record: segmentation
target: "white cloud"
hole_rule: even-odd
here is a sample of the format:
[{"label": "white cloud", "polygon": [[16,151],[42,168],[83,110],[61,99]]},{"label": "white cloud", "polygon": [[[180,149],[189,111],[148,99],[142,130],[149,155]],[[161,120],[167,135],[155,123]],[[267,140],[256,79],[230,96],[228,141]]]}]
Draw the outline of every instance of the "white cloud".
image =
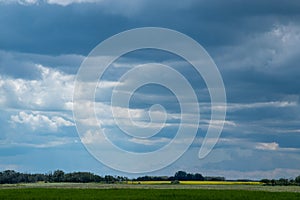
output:
[{"label": "white cloud", "polygon": [[263,150],[268,150],[275,151],[279,149],[279,144],[275,142],[271,142],[273,143],[257,143],[255,147],[256,149]]},{"label": "white cloud", "polygon": [[200,120],[200,123],[203,125],[211,125],[209,126],[216,128],[224,126],[222,125],[236,127],[237,125],[234,121],[224,120]]},{"label": "white cloud", "polygon": [[65,6],[76,3],[96,3],[103,2],[103,0],[47,0],[47,3],[52,4],[57,4],[63,6]]},{"label": "white cloud", "polygon": [[[105,142],[106,138],[104,137],[102,133],[96,130],[90,130],[92,129],[88,130],[81,136],[81,140],[84,144],[88,145],[91,144],[95,144],[99,145],[100,144],[104,149],[104,146],[102,145],[106,144]],[[104,128],[103,130],[105,130]]]},{"label": "white cloud", "polygon": [[[76,110],[78,111],[78,115],[80,119],[85,119],[87,116],[87,122],[86,120],[87,125],[93,125],[88,121],[88,117],[90,117],[90,114],[86,112],[89,110],[95,111],[95,113],[97,117],[101,124],[106,125],[111,125],[115,124],[115,120],[117,120],[121,122],[123,120],[124,122],[128,121],[128,117],[130,117],[134,122],[134,124],[144,125],[148,123],[150,119],[149,116],[149,110],[145,109],[129,108],[123,107],[119,107],[115,106],[113,109],[115,109],[115,116],[113,116],[112,112],[112,106],[108,104],[101,102],[94,102],[84,101],[77,104],[76,105]],[[152,114],[158,118],[158,115],[164,115],[164,113],[159,111],[154,111]],[[169,114],[168,119],[173,119],[176,114],[171,113],[173,114]],[[153,125],[155,125],[155,121],[154,119]]]},{"label": "white cloud", "polygon": [[164,138],[150,139],[142,139],[136,138],[133,138],[129,139],[129,141],[135,143],[149,146],[153,145],[157,145],[163,143],[167,143],[171,141],[172,140],[168,138]]},{"label": "white cloud", "polygon": [[128,1],[120,0],[47,0],[45,1],[49,4],[54,4],[62,6],[67,6],[72,4],[89,3],[94,3],[98,5],[103,11],[104,12],[111,14],[120,14],[126,16],[130,16],[134,15],[144,9],[147,4],[150,1],[146,0],[132,0]]},{"label": "white cloud", "polygon": [[15,123],[28,125],[30,128],[34,130],[39,129],[47,129],[53,131],[58,131],[56,130],[60,127],[67,126],[74,126],[74,123],[70,121],[58,116],[48,117],[48,116],[36,113],[27,113],[23,111],[22,111],[17,115],[12,115],[11,117],[11,121]]},{"label": "white cloud", "polygon": [[[68,6],[74,4],[81,4],[92,3],[96,4],[101,8],[103,12],[110,14],[120,14],[126,16],[131,16],[141,12],[151,1],[145,0],[132,0],[128,1],[120,0],[0,0],[0,3],[5,4],[18,4],[26,6],[33,5],[38,5],[46,3],[46,4],[64,6]],[[154,5],[151,6],[155,6],[155,3]],[[123,8],[126,7],[126,9]]]},{"label": "white cloud", "polygon": [[256,149],[261,150],[269,150],[273,151],[288,152],[299,152],[300,149],[298,148],[282,147],[280,147],[278,143],[274,142],[270,143],[257,143],[255,147]]},{"label": "white cloud", "polygon": [[26,4],[24,5],[30,4],[28,5],[33,4],[37,4],[38,2],[38,0],[19,0],[17,1],[21,4]]},{"label": "white cloud", "polygon": [[119,82],[115,81],[103,81],[99,82],[99,84],[97,85],[97,89],[101,89],[100,90],[108,88],[112,88],[120,84]]},{"label": "white cloud", "polygon": [[31,5],[38,4],[40,0],[0,0],[0,3],[8,4],[13,3],[18,3],[22,5]]},{"label": "white cloud", "polygon": [[74,75],[69,75],[55,69],[45,67],[41,65],[35,65],[32,70],[37,70],[41,77],[40,79],[30,80],[18,78],[6,77],[0,75],[0,92],[1,96],[0,101],[0,106],[13,108],[18,109],[23,109],[60,110],[70,110],[70,105],[72,101],[73,89]]},{"label": "white cloud", "polygon": [[24,146],[38,148],[46,148],[59,146],[69,144],[74,142],[68,138],[55,138],[55,140],[53,141],[48,141],[50,142],[47,141],[43,143],[36,144],[32,143],[18,143],[18,146]]},{"label": "white cloud", "polygon": [[[227,103],[226,108],[226,110],[230,112],[246,109],[266,108],[271,107],[275,108],[279,108],[294,107],[298,105],[296,101],[270,101],[268,102],[263,102],[245,103]],[[206,103],[200,103],[200,107],[201,109],[206,111],[210,109],[210,104]],[[224,106],[220,105],[218,105],[211,108],[217,111],[219,110],[223,110],[224,108]]]}]

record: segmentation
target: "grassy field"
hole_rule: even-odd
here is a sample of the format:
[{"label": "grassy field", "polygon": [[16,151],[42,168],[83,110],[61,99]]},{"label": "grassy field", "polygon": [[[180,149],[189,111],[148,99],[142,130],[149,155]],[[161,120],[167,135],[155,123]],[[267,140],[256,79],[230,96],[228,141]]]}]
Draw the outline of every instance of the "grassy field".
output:
[{"label": "grassy field", "polygon": [[186,181],[179,184],[171,184],[168,182],[149,182],[144,181],[139,184],[134,182],[114,184],[90,183],[44,183],[44,182],[28,184],[4,184],[0,185],[0,199],[23,199],[27,200],[36,199],[48,199],[52,200],[57,199],[63,200],[70,199],[104,199],[106,200],[113,199],[170,199],[174,200],[181,199],[222,199],[227,200],[244,199],[248,200],[255,199],[274,200],[279,199],[300,199],[300,186],[264,186],[256,182],[244,184],[240,184],[240,182],[229,182],[225,184],[220,182],[201,182],[201,184],[196,184],[197,182]]},{"label": "grassy field", "polygon": [[300,199],[300,193],[284,192],[271,192],[261,191],[239,190],[228,190],[190,189],[120,189],[96,189],[62,188],[22,188],[18,189],[0,189],[0,199],[14,199],[16,200],[23,199],[27,200],[32,199],[48,199],[52,200],[57,199],[63,200],[68,199],[103,199],[107,200],[112,199],[170,199],[174,200],[181,199],[206,199],[210,200],[217,199],[229,200],[242,199],[256,199],[272,200],[281,199]]},{"label": "grassy field", "polygon": [[254,191],[277,192],[293,192],[300,193],[300,186],[266,186],[259,184],[226,184],[173,184],[161,182],[155,184],[154,182],[144,182],[140,184],[136,184],[131,182],[125,183],[114,184],[92,183],[47,183],[41,182],[39,183],[13,184],[0,184],[0,191],[3,189],[21,189],[42,188],[72,189],[183,189],[206,190],[241,190]]},{"label": "grassy field", "polygon": [[[254,181],[246,182],[241,182],[243,181],[238,182],[222,181],[180,181],[180,184],[187,185],[263,185],[261,184],[263,183]],[[149,185],[166,184],[171,184],[171,181],[135,181],[131,182],[128,182],[128,184],[136,184]]]}]

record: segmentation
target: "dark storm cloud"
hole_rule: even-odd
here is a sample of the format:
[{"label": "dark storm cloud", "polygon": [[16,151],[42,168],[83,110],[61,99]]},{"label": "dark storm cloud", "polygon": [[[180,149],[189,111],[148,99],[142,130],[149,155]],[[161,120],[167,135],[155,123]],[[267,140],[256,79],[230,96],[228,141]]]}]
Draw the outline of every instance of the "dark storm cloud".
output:
[{"label": "dark storm cloud", "polygon": [[109,16],[102,13],[95,6],[89,5],[76,5],[64,8],[60,6],[43,4],[43,5],[38,6],[5,5],[0,7],[0,22],[2,26],[0,36],[0,48],[8,50],[45,54],[60,54],[73,53],[86,54],[98,43],[102,40],[125,29],[127,23],[125,18]]},{"label": "dark storm cloud", "polygon": [[[50,54],[77,53],[86,54],[97,44],[108,37],[117,33],[131,28],[145,26],[160,26],[174,29],[187,34],[196,39],[207,47],[212,45],[217,46],[234,44],[256,33],[268,30],[276,23],[283,23],[290,20],[297,21],[299,16],[297,11],[300,9],[300,4],[292,0],[287,2],[283,5],[276,1],[254,1],[248,2],[231,0],[226,2],[212,1],[199,1],[175,2],[172,7],[168,1],[144,1],[137,4],[139,5],[128,5],[128,8],[122,8],[122,4],[116,0],[114,3],[83,4],[72,4],[68,6],[52,5],[45,3],[41,3],[37,5],[27,6],[15,4],[5,4],[0,7],[0,20],[1,24],[0,43],[1,49]],[[127,13],[132,9],[132,13]]]},{"label": "dark storm cloud", "polygon": [[[296,1],[263,0],[247,1],[238,0],[218,1],[191,0],[174,2],[165,0],[159,1],[135,1],[129,4],[122,1],[100,1],[96,3],[73,3],[64,6],[58,3],[52,4],[40,0],[38,4],[24,6],[16,3],[10,4],[0,4],[0,86],[10,81],[12,86],[19,81],[29,84],[31,79],[41,81],[41,72],[37,70],[36,65],[41,64],[44,70],[50,70],[51,74],[61,74],[62,81],[70,74],[75,74],[85,56],[100,42],[113,35],[132,28],[151,26],[171,28],[186,34],[202,44],[217,64],[225,83],[228,102],[227,123],[216,148],[217,152],[226,154],[231,159],[222,158],[220,162],[204,163],[200,169],[231,170],[241,171],[270,170],[277,168],[299,169],[299,158],[296,154],[299,148],[300,118],[300,77],[299,57],[300,33],[300,3]],[[15,142],[29,142],[39,130],[32,131],[18,123],[13,124],[10,109],[3,108],[0,117],[0,123],[5,133],[0,135],[2,141],[8,138]],[[146,87],[137,92],[132,107],[145,108],[158,101],[162,102],[168,98],[166,90],[153,91]],[[107,80],[114,81],[129,64],[148,63],[149,51],[119,60],[123,67],[113,67],[107,71]],[[190,80],[195,90],[202,92],[204,86],[201,77],[194,78],[195,70],[188,70],[186,64],[176,68]],[[65,140],[59,140],[57,154],[68,152],[58,156],[60,161],[49,167],[55,169],[63,166],[71,170],[79,170],[73,167],[68,168],[61,155],[67,156],[75,153],[63,147]],[[17,157],[15,161],[20,164],[23,169],[48,170],[49,163],[21,163],[29,157]],[[199,94],[200,110],[204,109],[200,119],[209,120],[207,105],[209,100],[209,93]],[[74,127],[62,127],[56,132],[62,136],[48,139],[60,139],[69,136],[73,142],[74,136],[66,133],[75,133]],[[18,99],[21,95],[9,96],[6,90],[0,90],[0,104],[4,96],[4,107]],[[162,60],[170,57],[158,52],[150,54],[152,61],[169,64],[178,60]],[[64,84],[58,84],[50,95],[47,84],[41,91],[48,95],[41,100],[47,100],[63,88]],[[207,124],[203,124],[193,147],[199,148],[198,141],[204,136]],[[9,143],[8,148],[4,148],[0,158],[1,163],[11,163],[4,157],[9,154]],[[44,146],[52,146],[41,138],[35,138],[35,149],[42,146],[36,143],[45,143]],[[186,156],[187,163],[194,162],[198,165],[194,158]],[[30,96],[30,103],[34,100],[32,92],[23,98]],[[178,107],[176,101],[174,105],[168,105],[171,110]],[[56,82],[59,78],[53,76],[49,83]],[[36,116],[28,111],[26,116]],[[35,157],[40,158],[42,154],[36,153]],[[32,85],[32,91],[38,86]],[[43,136],[50,136],[47,131]],[[173,137],[166,133],[165,137]],[[37,105],[31,109],[38,109]],[[26,131],[20,135],[16,133]],[[54,97],[53,103],[58,99]],[[19,113],[13,113],[14,117]],[[74,146],[68,142],[68,146]],[[14,153],[19,154],[18,149]]]}]

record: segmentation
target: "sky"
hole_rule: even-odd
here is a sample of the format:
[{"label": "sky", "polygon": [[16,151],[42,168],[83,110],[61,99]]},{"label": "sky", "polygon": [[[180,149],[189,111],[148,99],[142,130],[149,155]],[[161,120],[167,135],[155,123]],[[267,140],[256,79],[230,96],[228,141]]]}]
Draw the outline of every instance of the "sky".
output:
[{"label": "sky", "polygon": [[[247,1],[235,0],[221,1],[189,0],[185,1],[113,0],[0,0],[0,170],[12,169],[22,172],[45,173],[59,169],[69,172],[78,171],[88,171],[103,175],[108,174],[134,177],[142,175],[172,175],[179,170],[201,173],[205,176],[223,176],[229,179],[247,178],[251,179],[272,178],[293,178],[300,175],[300,68],[298,64],[300,60],[300,5],[298,1],[261,0]],[[201,115],[196,137],[185,153],[177,160],[165,168],[148,173],[131,174],[113,169],[100,162],[89,153],[84,145],[90,141],[88,137],[79,137],[73,113],[73,94],[77,72],[84,60],[99,43],[114,35],[127,30],[143,27],[160,27],[175,30],[187,35],[203,46],[214,61],[223,79],[227,98],[227,114],[223,130],[218,142],[209,155],[202,159],[197,156],[209,124],[211,112],[209,93],[202,76],[196,76],[193,67],[180,57],[168,52],[150,49],[134,51],[122,56],[113,63],[103,75],[104,83],[95,90],[96,109],[98,117],[107,137],[116,145],[131,152],[151,152],[164,146],[174,137],[180,121],[178,117],[180,110],[178,100],[170,89],[153,84],[146,85],[136,90],[131,99],[129,109],[118,105],[116,109],[121,118],[129,110],[137,122],[149,122],[148,109],[154,104],[161,104],[167,113],[167,126],[153,138],[140,139],[124,135],[112,119],[110,102],[112,91],[119,78],[133,66],[156,62],[171,66],[188,79],[197,96]],[[191,111],[188,119],[193,119],[194,115]],[[191,136],[187,133],[182,143]],[[157,111],[159,119],[161,113]]]}]

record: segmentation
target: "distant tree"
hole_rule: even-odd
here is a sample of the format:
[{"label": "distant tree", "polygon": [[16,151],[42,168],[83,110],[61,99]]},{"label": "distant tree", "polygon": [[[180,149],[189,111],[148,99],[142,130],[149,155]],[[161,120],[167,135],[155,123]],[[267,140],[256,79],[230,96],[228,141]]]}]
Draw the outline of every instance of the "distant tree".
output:
[{"label": "distant tree", "polygon": [[276,181],[277,180],[273,179],[271,181],[272,186],[276,185]]},{"label": "distant tree", "polygon": [[64,181],[64,177],[65,173],[61,170],[56,170],[55,172],[54,170],[53,177],[53,181],[56,182],[63,182]]},{"label": "distant tree", "polygon": [[289,180],[284,178],[280,178],[277,182],[276,186],[277,185],[286,185],[284,186],[289,185]]},{"label": "distant tree", "polygon": [[110,175],[106,175],[104,178],[106,183],[114,183],[115,182],[115,178],[114,177]]},{"label": "distant tree", "polygon": [[139,177],[134,180],[138,181],[165,181],[170,180],[170,177],[166,176],[141,176],[143,177]]},{"label": "distant tree", "polygon": [[116,176],[118,177],[113,177],[117,180],[115,181],[122,182],[126,182],[130,180],[126,177],[120,176]]},{"label": "distant tree", "polygon": [[300,185],[300,175],[295,178],[295,183],[299,185]]},{"label": "distant tree", "polygon": [[13,170],[6,170],[1,173],[0,183],[7,183],[11,184],[14,183],[18,183],[20,178],[19,173]]},{"label": "distant tree", "polygon": [[204,176],[204,180],[209,181],[225,181],[225,177],[210,176],[206,176],[205,178]]},{"label": "distant tree", "polygon": [[96,175],[90,172],[81,172],[65,173],[65,172],[61,170],[57,170],[52,173],[53,172],[50,172],[46,174],[36,174],[20,173],[13,170],[5,170],[7,171],[0,172],[0,184],[4,184],[25,183],[33,183],[38,181],[51,182],[78,182],[82,183],[93,182],[102,182],[111,183],[127,181],[130,180],[126,177],[118,176],[114,177],[109,175],[105,176],[105,178],[98,175]]},{"label": "distant tree", "polygon": [[266,185],[270,185],[271,184],[271,180],[267,179],[263,179],[259,182],[266,184]]},{"label": "distant tree", "polygon": [[194,179],[194,175],[190,173],[187,173],[185,179],[186,180],[193,180]]},{"label": "distant tree", "polygon": [[184,171],[179,171],[177,172],[176,172],[174,176],[175,180],[187,180],[187,173]]},{"label": "distant tree", "polygon": [[290,178],[289,181],[289,185],[295,185],[295,180],[292,178]]},{"label": "distant tree", "polygon": [[45,182],[53,182],[53,176],[52,172],[50,172],[45,175],[46,177]]},{"label": "distant tree", "polygon": [[204,181],[204,176],[203,178],[202,174],[197,173],[194,175],[194,179],[200,181]]},{"label": "distant tree", "polygon": [[176,180],[189,180],[193,181],[191,180],[203,181],[204,179],[204,177],[199,173],[194,173],[196,174],[191,173],[187,173],[184,171],[179,171],[175,173],[174,177],[170,177],[167,179],[171,181]]}]

